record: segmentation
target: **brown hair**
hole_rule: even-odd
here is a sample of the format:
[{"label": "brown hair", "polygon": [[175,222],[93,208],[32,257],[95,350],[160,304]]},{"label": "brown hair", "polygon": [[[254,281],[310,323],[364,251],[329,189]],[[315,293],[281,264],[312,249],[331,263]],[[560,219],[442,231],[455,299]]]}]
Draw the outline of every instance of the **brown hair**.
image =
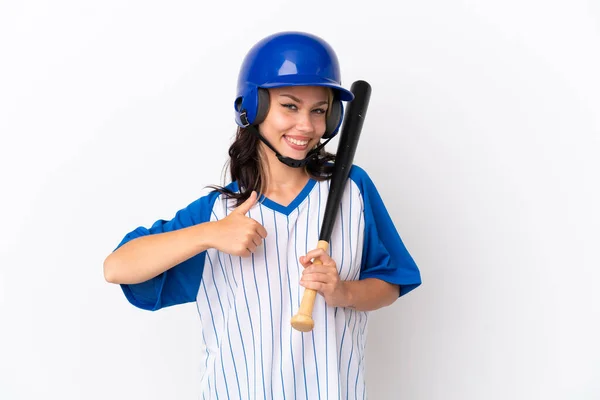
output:
[{"label": "brown hair", "polygon": [[[210,187],[230,198],[236,199],[236,206],[238,206],[250,197],[251,192],[256,190],[259,195],[265,191],[265,172],[261,160],[260,140],[253,132],[245,128],[238,127],[235,139],[231,145],[228,152],[230,158],[224,167],[229,169],[231,182],[237,182],[239,188],[239,192],[234,192],[222,186],[212,185]],[[307,172],[313,179],[320,181],[330,179],[333,171],[333,162],[335,159],[335,155],[327,152],[323,147],[316,157],[310,160],[304,167]]]}]

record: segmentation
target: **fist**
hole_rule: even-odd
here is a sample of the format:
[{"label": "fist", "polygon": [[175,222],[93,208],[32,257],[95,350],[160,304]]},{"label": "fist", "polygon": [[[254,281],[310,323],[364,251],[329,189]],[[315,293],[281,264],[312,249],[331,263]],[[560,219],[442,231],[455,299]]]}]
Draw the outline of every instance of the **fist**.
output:
[{"label": "fist", "polygon": [[263,226],[253,219],[246,216],[248,212],[255,204],[257,200],[257,194],[254,190],[249,198],[235,209],[226,217],[214,223],[215,224],[214,243],[213,247],[222,252],[232,255],[246,257],[251,255],[262,244],[263,239],[267,237],[267,232]]},{"label": "fist", "polygon": [[308,252],[306,256],[302,256],[298,259],[304,268],[300,282],[302,286],[308,289],[313,289],[323,296],[327,304],[334,307],[345,307],[349,305],[349,293],[345,282],[340,278],[335,261],[321,248],[316,249]]}]

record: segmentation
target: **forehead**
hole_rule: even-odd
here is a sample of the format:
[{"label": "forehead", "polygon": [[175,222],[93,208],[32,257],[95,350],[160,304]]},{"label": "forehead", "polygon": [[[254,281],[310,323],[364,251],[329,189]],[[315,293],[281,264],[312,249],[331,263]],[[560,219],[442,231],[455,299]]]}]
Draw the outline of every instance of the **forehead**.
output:
[{"label": "forehead", "polygon": [[285,87],[269,89],[272,95],[276,96],[284,94],[288,94],[298,98],[302,100],[306,99],[315,100],[328,100],[328,89],[324,87],[316,86],[287,86]]}]

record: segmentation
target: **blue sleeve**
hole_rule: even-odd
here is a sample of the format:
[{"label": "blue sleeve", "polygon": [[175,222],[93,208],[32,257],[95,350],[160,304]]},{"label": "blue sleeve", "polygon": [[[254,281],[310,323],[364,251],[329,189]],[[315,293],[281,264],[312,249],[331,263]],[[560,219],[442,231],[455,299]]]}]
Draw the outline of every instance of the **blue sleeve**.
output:
[{"label": "blue sleeve", "polygon": [[407,250],[374,184],[366,172],[359,167],[353,165],[350,175],[360,189],[363,198],[364,212],[364,241],[360,279],[371,278],[377,278],[400,286],[400,297],[406,294],[422,284],[419,270],[415,262]]},{"label": "blue sleeve", "polygon": [[[202,252],[173,267],[161,274],[147,281],[136,284],[124,284],[120,285],[128,301],[136,307],[146,310],[155,311],[165,307],[195,301],[199,288],[204,266],[206,252]],[[172,220],[158,220],[149,228],[141,226],[126,235],[115,250],[131,240],[142,236],[172,231],[192,226],[201,223],[209,221],[213,205],[219,193],[213,192],[197,200],[177,212]]]}]

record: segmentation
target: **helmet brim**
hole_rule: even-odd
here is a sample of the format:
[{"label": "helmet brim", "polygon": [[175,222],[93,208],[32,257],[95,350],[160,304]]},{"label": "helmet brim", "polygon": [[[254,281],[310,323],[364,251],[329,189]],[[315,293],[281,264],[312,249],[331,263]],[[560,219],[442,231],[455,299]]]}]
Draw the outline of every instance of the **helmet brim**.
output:
[{"label": "helmet brim", "polygon": [[265,89],[291,86],[319,86],[331,88],[337,92],[341,101],[351,101],[355,98],[352,92],[335,83],[317,76],[286,75],[278,76],[276,81],[267,82],[258,86]]}]

